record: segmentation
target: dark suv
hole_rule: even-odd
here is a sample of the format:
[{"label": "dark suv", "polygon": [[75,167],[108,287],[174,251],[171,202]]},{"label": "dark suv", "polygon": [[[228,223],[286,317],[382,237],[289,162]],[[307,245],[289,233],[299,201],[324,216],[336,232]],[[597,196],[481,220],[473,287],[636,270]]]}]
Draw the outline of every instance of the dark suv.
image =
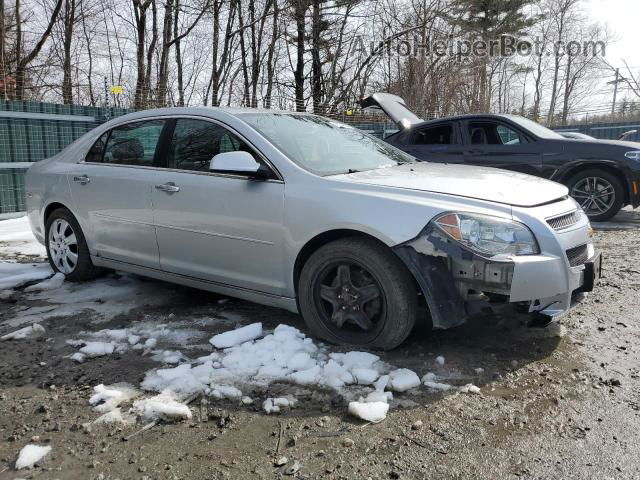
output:
[{"label": "dark suv", "polygon": [[579,202],[592,221],[602,221],[612,218],[624,205],[631,205],[635,208],[640,205],[640,143],[618,141],[569,139],[535,122],[516,115],[473,114],[428,121],[421,120],[407,108],[403,99],[391,94],[377,93],[361,100],[361,107],[382,109],[399,127],[400,131],[384,140],[421,160],[432,162],[466,164],[501,168],[525,173],[553,180],[566,185],[574,199]]}]

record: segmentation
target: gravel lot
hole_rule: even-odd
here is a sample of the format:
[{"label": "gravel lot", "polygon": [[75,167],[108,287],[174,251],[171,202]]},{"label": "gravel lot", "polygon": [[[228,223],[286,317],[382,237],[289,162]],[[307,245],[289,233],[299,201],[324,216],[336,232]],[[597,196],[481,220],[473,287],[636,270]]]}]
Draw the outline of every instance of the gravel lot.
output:
[{"label": "gravel lot", "polygon": [[[158,424],[126,441],[122,438],[139,431],[145,423],[104,425],[93,423],[98,416],[88,401],[96,385],[123,382],[138,386],[148,370],[161,366],[149,356],[133,350],[73,363],[68,357],[78,350],[65,342],[82,332],[166,324],[197,340],[179,343],[174,336],[164,342],[161,347],[192,358],[212,352],[207,340],[213,335],[247,323],[262,322],[266,330],[285,323],[305,331],[301,318],[283,311],[161,283],[113,275],[92,284],[67,286],[56,298],[57,289],[35,295],[20,288],[0,302],[0,336],[40,318],[45,333],[32,338],[0,342],[0,478],[115,479],[168,479],[277,478],[281,477],[346,479],[413,478],[574,478],[623,479],[640,478],[640,356],[639,352],[640,212],[625,211],[596,233],[596,246],[604,251],[604,277],[596,290],[558,324],[542,329],[527,327],[527,318],[513,311],[479,319],[460,328],[441,332],[415,331],[407,343],[395,351],[378,355],[389,364],[414,370],[420,377],[431,371],[452,385],[476,384],[480,394],[463,393],[456,389],[439,392],[422,386],[395,395],[387,418],[379,424],[366,423],[347,414],[347,399],[328,388],[275,384],[242,392],[259,401],[247,406],[236,400],[192,399],[192,420]],[[33,470],[13,470],[21,448],[30,442],[54,448]],[[268,415],[262,409],[263,398],[291,394],[299,400],[295,408]],[[122,281],[135,283],[134,293],[109,296]],[[437,356],[445,357],[444,366],[435,362]],[[22,255],[20,262],[34,260]]]}]

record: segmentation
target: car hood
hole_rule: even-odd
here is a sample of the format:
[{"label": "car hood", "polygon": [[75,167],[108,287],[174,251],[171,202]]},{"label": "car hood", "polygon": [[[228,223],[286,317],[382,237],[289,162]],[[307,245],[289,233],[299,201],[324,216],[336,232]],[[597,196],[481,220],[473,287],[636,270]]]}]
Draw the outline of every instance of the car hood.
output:
[{"label": "car hood", "polygon": [[550,202],[568,196],[568,190],[564,185],[529,175],[493,168],[487,168],[471,166],[421,162],[348,174],[337,175],[331,178],[357,183],[415,190],[459,196],[524,207],[530,207]]}]

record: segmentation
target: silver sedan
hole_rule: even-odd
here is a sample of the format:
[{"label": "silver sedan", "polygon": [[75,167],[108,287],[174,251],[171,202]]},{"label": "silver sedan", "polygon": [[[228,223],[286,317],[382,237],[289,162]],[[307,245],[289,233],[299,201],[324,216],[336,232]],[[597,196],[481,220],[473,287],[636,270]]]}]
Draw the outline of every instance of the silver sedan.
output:
[{"label": "silver sedan", "polygon": [[208,290],[301,313],[309,329],[318,337],[334,343],[389,349],[404,342],[418,319],[440,329],[459,325],[485,306],[516,302],[533,314],[550,319],[568,310],[579,293],[591,290],[600,272],[600,257],[592,246],[589,221],[562,185],[535,177],[496,169],[416,162],[414,158],[356,128],[322,117],[302,113],[204,108],[175,108],[140,112],[117,118],[93,130],[55,156],[30,167],[26,182],[29,218],[35,235],[47,248],[52,268],[73,282],[91,279],[110,268]]}]

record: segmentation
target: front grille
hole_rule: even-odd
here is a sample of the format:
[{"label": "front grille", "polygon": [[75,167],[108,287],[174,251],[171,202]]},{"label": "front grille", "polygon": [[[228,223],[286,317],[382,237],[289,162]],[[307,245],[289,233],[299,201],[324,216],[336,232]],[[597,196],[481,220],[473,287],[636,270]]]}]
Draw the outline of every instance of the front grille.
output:
[{"label": "front grille", "polygon": [[588,260],[588,246],[589,245],[585,244],[566,250],[566,254],[569,261],[571,267],[574,267],[582,265]]},{"label": "front grille", "polygon": [[554,218],[547,219],[547,223],[555,230],[558,231],[569,227],[574,225],[579,222],[581,215],[579,209],[574,211]]}]

